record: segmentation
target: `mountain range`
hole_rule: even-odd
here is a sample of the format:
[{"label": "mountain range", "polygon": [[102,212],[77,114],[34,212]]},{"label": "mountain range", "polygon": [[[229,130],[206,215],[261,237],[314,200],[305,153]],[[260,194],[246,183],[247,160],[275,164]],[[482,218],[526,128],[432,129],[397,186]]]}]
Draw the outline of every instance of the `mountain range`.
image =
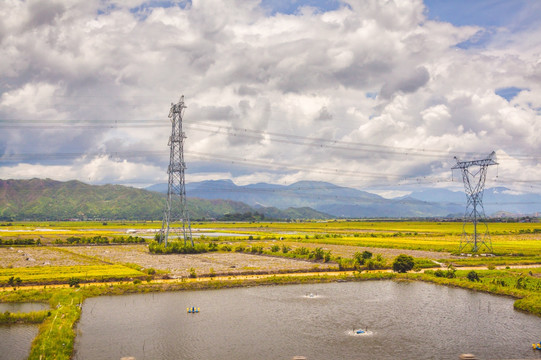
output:
[{"label": "mountain range", "polygon": [[[372,193],[318,181],[303,181],[288,185],[281,185],[262,183],[239,186],[229,180],[211,180],[186,184],[187,204],[191,219],[282,219],[377,218],[407,218],[462,217],[465,209],[466,197],[463,192],[440,189],[424,189],[399,198],[388,199]],[[76,180],[63,182],[46,179],[0,180],[0,220],[120,219],[141,220],[162,220],[167,184],[158,184],[142,189],[119,185],[89,185]],[[535,214],[541,210],[541,195],[516,193],[507,188],[497,187],[484,190],[484,210],[488,216],[507,216]]]},{"label": "mountain range", "polygon": [[[392,218],[415,217],[440,217],[463,212],[463,206],[455,203],[441,203],[408,197],[393,199],[387,199],[376,194],[351,188],[338,186],[330,183],[313,181],[303,181],[288,185],[281,185],[261,183],[242,186],[238,186],[229,180],[211,180],[186,184],[187,196],[208,199],[225,199],[239,201],[255,207],[266,207],[270,206],[279,208],[290,207],[308,207],[338,218],[366,218],[383,217]],[[146,190],[167,192],[167,184],[159,184],[148,187]]]},{"label": "mountain range", "polygon": [[[388,199],[372,193],[351,188],[338,186],[330,183],[313,181],[303,181],[288,185],[281,185],[262,183],[239,186],[228,180],[210,180],[206,181],[189,183],[186,186],[187,196],[205,199],[226,199],[240,201],[254,207],[263,206],[270,206],[279,208],[294,207],[308,207],[318,211],[332,215],[332,217],[361,218],[386,217],[391,218],[414,217],[462,217],[465,211],[466,199],[464,192],[445,189],[430,188],[421,190],[402,197]],[[505,187],[487,188],[484,193],[484,208],[487,216],[496,215],[503,213],[510,215],[534,214],[541,211],[541,194],[518,194]],[[145,188],[152,191],[167,192],[167,184],[158,184]]]},{"label": "mountain range", "polygon": [[[119,185],[89,185],[75,180],[64,182],[47,179],[31,179],[29,180],[0,180],[0,220],[4,221],[17,220],[55,220],[78,219],[100,219],[117,220],[121,219],[136,220],[162,220],[165,203],[165,194]],[[273,207],[253,207],[238,201],[223,199],[208,199],[188,198],[187,205],[191,219],[218,219],[227,215],[231,218],[236,219],[234,215],[251,213],[259,218],[282,219],[328,219],[329,215],[307,208],[292,208],[280,209]]]}]

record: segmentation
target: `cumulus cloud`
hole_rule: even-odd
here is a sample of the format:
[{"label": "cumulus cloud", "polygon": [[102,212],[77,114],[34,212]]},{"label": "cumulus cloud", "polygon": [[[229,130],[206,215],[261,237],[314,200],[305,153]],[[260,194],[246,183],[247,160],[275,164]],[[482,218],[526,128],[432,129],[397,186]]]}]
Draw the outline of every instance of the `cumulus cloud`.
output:
[{"label": "cumulus cloud", "polygon": [[[75,178],[92,182],[152,182],[164,174],[168,162],[169,106],[183,93],[186,97],[186,159],[192,179],[223,176],[240,181],[292,182],[300,179],[329,181],[356,187],[379,185],[393,187],[404,179],[449,179],[454,154],[475,157],[496,150],[503,154],[499,172],[512,182],[520,165],[538,174],[538,164],[531,154],[539,153],[541,73],[539,27],[529,27],[518,32],[499,30],[477,46],[463,46],[487,29],[473,26],[459,26],[427,19],[423,1],[343,0],[329,11],[302,5],[293,15],[269,11],[268,4],[255,0],[200,0],[173,2],[166,7],[143,1],[25,1],[11,0],[0,3],[0,121],[0,177],[26,177],[44,174],[61,179]],[[496,94],[498,88],[524,88],[509,102]]]}]

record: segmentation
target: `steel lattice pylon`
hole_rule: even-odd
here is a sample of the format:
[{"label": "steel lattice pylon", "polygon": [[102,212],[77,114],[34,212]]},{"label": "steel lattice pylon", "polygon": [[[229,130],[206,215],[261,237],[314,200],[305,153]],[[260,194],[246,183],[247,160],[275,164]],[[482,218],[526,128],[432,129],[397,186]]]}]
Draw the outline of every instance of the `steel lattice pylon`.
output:
[{"label": "steel lattice pylon", "polygon": [[[472,245],[472,252],[479,252],[484,245],[490,253],[493,251],[487,225],[485,219],[486,218],[482,201],[487,171],[488,166],[499,164],[494,160],[496,152],[492,152],[487,158],[479,160],[467,161],[460,161],[455,157],[457,164],[451,169],[460,169],[462,174],[467,201],[462,234],[459,251],[462,251],[469,246]],[[484,225],[484,231],[480,237],[478,227],[480,223]],[[468,232],[467,227],[473,224],[473,232]],[[474,171],[471,171],[473,167]]]},{"label": "steel lattice pylon", "polygon": [[[189,215],[186,205],[185,176],[185,172],[186,166],[184,161],[183,150],[184,140],[186,137],[182,127],[182,121],[183,111],[186,107],[184,103],[184,96],[181,96],[179,102],[175,104],[171,103],[171,108],[169,114],[172,124],[172,129],[169,141],[170,151],[170,160],[168,170],[169,179],[168,184],[167,201],[161,230],[159,236],[159,243],[163,243],[167,246],[169,236],[171,232],[176,233],[178,238],[183,238],[185,246],[189,239],[192,246],[194,245],[191,230]],[[182,222],[182,228],[173,228],[172,223],[176,221]]]}]

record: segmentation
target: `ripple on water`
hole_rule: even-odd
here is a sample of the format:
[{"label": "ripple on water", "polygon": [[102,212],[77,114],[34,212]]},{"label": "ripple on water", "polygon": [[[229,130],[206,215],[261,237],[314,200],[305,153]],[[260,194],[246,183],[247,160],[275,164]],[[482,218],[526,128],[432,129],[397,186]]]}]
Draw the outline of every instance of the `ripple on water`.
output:
[{"label": "ripple on water", "polygon": [[32,340],[38,335],[38,325],[0,325],[0,360],[11,360],[26,359],[29,354]]}]

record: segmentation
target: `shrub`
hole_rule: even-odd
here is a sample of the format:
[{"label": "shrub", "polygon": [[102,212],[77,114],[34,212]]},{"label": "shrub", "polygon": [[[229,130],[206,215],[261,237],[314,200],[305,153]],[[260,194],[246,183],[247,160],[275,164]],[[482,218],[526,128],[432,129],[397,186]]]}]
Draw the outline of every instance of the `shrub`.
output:
[{"label": "shrub", "polygon": [[284,254],[288,253],[291,249],[291,248],[287,246],[285,245],[286,244],[282,245],[282,251]]},{"label": "shrub", "polygon": [[294,253],[300,255],[309,255],[310,251],[307,248],[303,247],[299,247],[294,250]]},{"label": "shrub", "polygon": [[355,252],[353,256],[353,258],[356,262],[356,263],[360,265],[364,265],[364,259],[362,258],[362,254],[359,252]]},{"label": "shrub", "polygon": [[331,251],[329,250],[324,253],[324,259],[323,257],[324,262],[329,262],[331,259]]},{"label": "shrub", "polygon": [[230,245],[226,244],[223,244],[225,245],[222,245],[221,250],[224,251],[229,252],[233,249],[232,248]]},{"label": "shrub", "polygon": [[245,246],[241,245],[237,245],[235,248],[235,252],[244,252],[245,250]]},{"label": "shrub", "polygon": [[189,270],[189,277],[192,278],[196,278],[197,276],[195,269],[192,266]]},{"label": "shrub", "polygon": [[273,245],[270,250],[274,253],[279,251],[280,249],[281,248],[277,245]]},{"label": "shrub", "polygon": [[392,266],[393,270],[394,271],[400,273],[405,273],[410,270],[413,269],[414,265],[415,265],[413,257],[406,255],[402,254],[395,258],[395,259]]},{"label": "shrub", "polygon": [[476,281],[480,281],[480,279],[476,271],[472,270],[467,274],[467,276],[468,280],[473,282]]},{"label": "shrub", "polygon": [[68,280],[69,287],[80,287],[80,281],[82,281],[78,278],[73,277]]},{"label": "shrub", "polygon": [[251,253],[255,253],[259,254],[263,253],[263,247],[261,246],[252,246],[251,249]]},{"label": "shrub", "polygon": [[322,248],[318,247],[312,251],[312,254],[315,260],[319,260],[324,258],[324,252]]},{"label": "shrub", "polygon": [[372,253],[368,251],[363,251],[362,255],[361,253],[362,258],[366,260],[372,258]]},{"label": "shrub", "polygon": [[22,280],[18,277],[11,276],[8,280],[7,283],[8,286],[11,286],[15,288],[21,284],[22,282]]},{"label": "shrub", "polygon": [[370,259],[366,260],[364,265],[366,269],[371,270],[383,269],[387,267],[387,265],[384,259],[379,259],[381,260],[375,259]]}]

